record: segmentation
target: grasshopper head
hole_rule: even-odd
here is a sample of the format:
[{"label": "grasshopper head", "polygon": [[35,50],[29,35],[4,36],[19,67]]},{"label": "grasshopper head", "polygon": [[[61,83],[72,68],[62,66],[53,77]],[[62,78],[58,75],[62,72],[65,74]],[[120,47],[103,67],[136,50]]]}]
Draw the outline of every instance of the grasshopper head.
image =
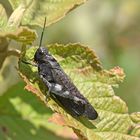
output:
[{"label": "grasshopper head", "polygon": [[44,58],[48,55],[49,55],[47,48],[43,47],[39,47],[36,52],[34,56],[34,61],[38,63],[44,60]]}]

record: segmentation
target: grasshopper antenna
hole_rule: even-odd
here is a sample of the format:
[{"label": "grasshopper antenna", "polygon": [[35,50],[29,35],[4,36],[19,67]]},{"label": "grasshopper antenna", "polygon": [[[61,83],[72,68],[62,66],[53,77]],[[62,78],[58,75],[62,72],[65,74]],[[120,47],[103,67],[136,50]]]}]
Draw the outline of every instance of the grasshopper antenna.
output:
[{"label": "grasshopper antenna", "polygon": [[45,17],[43,29],[41,35],[39,47],[40,48],[42,44],[42,41],[44,33],[46,22],[46,17]]},{"label": "grasshopper antenna", "polygon": [[[42,41],[45,28],[46,22],[46,17],[45,17],[43,29],[41,35],[39,47],[40,48],[42,44]],[[33,63],[22,60],[20,61],[26,64],[33,65],[31,66],[36,66],[37,68],[37,65]]]}]

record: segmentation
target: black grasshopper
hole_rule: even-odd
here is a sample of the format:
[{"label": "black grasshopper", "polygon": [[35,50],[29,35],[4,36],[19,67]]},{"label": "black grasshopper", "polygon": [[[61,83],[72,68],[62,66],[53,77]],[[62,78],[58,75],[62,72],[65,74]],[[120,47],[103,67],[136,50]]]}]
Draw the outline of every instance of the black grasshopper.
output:
[{"label": "black grasshopper", "polygon": [[49,96],[54,100],[63,108],[70,114],[75,117],[85,117],[91,120],[97,119],[98,115],[97,113],[91,104],[88,101],[80,92],[72,82],[71,80],[66,74],[58,63],[52,55],[48,52],[47,48],[41,47],[41,43],[45,26],[45,22],[41,37],[40,46],[35,53],[34,57],[34,61],[35,61],[38,68],[38,73],[43,82],[47,87],[49,91]]}]

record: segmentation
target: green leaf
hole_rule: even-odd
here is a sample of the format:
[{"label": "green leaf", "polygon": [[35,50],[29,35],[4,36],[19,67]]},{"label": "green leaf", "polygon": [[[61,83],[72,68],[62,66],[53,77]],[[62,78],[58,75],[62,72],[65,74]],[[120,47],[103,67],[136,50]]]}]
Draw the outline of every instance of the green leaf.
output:
[{"label": "green leaf", "polygon": [[14,40],[18,42],[22,43],[21,46],[24,44],[25,45],[30,44],[34,43],[33,42],[36,38],[37,37],[36,32],[26,27],[21,27],[19,28],[14,30],[3,28],[5,29],[1,32],[0,33],[0,59],[1,57],[0,62],[0,70],[7,56],[12,55],[19,56],[20,53],[19,50],[14,50],[13,48],[13,50],[8,48],[11,40]]},{"label": "green leaf", "polygon": [[10,22],[11,24],[15,23],[16,20],[17,22],[17,17],[20,21],[22,16],[22,24],[27,25],[37,25],[42,26],[44,22],[44,18],[46,17],[47,18],[47,22],[46,26],[48,26],[51,24],[56,22],[64,17],[65,17],[65,15],[73,9],[85,2],[87,1],[85,0],[40,0],[31,0],[33,1],[25,0],[9,0],[12,6],[15,11],[15,12],[12,17]]},{"label": "green leaf", "polygon": [[[64,70],[70,77],[74,83],[81,92],[89,101],[93,105],[97,111],[99,115],[98,120],[90,121],[95,127],[90,127],[82,121],[87,122],[87,120],[81,121],[81,118],[77,119],[74,118],[68,114],[56,103],[52,100],[46,101],[44,90],[44,87],[38,76],[37,68],[30,65],[25,64],[20,61],[19,64],[19,72],[24,81],[27,83],[26,89],[34,93],[49,107],[54,111],[59,113],[62,116],[57,120],[59,125],[59,119],[63,121],[64,125],[71,127],[74,131],[81,139],[96,140],[115,140],[113,139],[122,140],[139,140],[140,138],[140,124],[139,126],[140,115],[137,113],[129,115],[127,106],[125,102],[117,96],[115,94],[113,88],[114,86],[118,86],[118,83],[123,81],[125,75],[124,74],[122,68],[116,67],[108,71],[103,69],[100,62],[98,58],[93,51],[87,47],[77,44],[61,45],[55,44],[48,47],[50,52],[58,61]],[[32,47],[27,50],[25,55],[21,59],[28,62],[32,59],[37,48],[36,47]],[[54,118],[51,120],[55,122]]]},{"label": "green leaf", "polygon": [[[21,25],[19,28],[20,21],[19,19],[15,19],[18,18],[18,14],[21,10],[20,8],[18,12],[17,10],[17,13],[13,13],[9,19],[10,20],[8,20],[6,12],[6,10],[7,10],[9,9],[4,9],[3,5],[0,4],[0,45],[3,46],[3,43],[2,45],[1,41],[3,38],[8,39],[12,39],[16,41],[21,42],[25,44],[32,44],[32,42],[36,39],[36,35],[37,36],[35,31],[30,29],[26,27],[22,27]],[[14,17],[12,16],[15,16],[15,18]]]},{"label": "green leaf", "polygon": [[0,4],[0,32],[2,28],[6,26],[7,22],[7,15],[5,10],[3,6]]},{"label": "green leaf", "polygon": [[8,30],[4,32],[3,31],[0,35],[0,38],[4,37],[11,40],[12,39],[18,42],[20,42],[24,44],[32,44],[34,40],[35,40],[37,36],[35,31],[30,29],[26,27],[21,27],[15,30]]},{"label": "green leaf", "polygon": [[58,132],[59,133],[64,129],[61,127],[57,126],[54,124],[47,122],[47,120],[50,116],[52,113],[52,111],[44,106],[41,102],[36,102],[37,98],[31,94],[28,94],[23,88],[24,84],[20,82],[8,90],[4,95],[0,97],[0,139],[3,140],[32,140],[30,139],[39,140],[43,140],[47,139],[54,140],[66,140],[62,136],[58,136]]}]

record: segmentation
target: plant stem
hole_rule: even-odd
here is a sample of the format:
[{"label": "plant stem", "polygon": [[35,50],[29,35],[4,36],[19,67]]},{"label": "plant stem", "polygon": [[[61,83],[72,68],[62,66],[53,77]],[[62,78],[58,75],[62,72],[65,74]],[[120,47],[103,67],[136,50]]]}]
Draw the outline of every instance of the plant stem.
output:
[{"label": "plant stem", "polygon": [[13,49],[9,49],[7,52],[7,56],[12,56],[10,55],[14,56],[19,57],[21,52],[19,51],[21,50]]}]

